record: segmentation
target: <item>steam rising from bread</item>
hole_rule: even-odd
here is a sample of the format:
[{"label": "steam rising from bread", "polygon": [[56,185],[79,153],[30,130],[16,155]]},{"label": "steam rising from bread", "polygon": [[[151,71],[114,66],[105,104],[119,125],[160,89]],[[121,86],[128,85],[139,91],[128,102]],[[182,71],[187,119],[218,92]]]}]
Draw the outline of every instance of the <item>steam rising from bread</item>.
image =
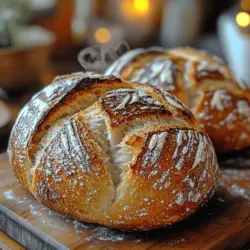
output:
[{"label": "steam rising from bread", "polygon": [[129,45],[128,43],[124,41],[114,43],[112,42],[105,45],[97,45],[88,47],[79,52],[78,56],[77,57],[78,61],[85,71],[92,71],[100,73],[103,73],[106,68],[113,62],[121,56],[121,55],[129,50]]}]

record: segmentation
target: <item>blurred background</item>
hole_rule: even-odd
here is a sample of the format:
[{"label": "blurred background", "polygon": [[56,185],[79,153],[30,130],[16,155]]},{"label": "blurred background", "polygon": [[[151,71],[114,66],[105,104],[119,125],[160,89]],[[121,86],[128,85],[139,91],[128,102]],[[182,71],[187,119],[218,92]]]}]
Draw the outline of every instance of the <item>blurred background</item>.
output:
[{"label": "blurred background", "polygon": [[87,70],[101,72],[118,57],[127,50],[138,47],[161,46],[168,48],[179,46],[192,46],[223,58],[230,66],[235,73],[248,84],[250,84],[250,0],[98,0],[0,0],[0,150],[5,150],[10,129],[20,109],[38,89],[50,83],[56,75]]}]

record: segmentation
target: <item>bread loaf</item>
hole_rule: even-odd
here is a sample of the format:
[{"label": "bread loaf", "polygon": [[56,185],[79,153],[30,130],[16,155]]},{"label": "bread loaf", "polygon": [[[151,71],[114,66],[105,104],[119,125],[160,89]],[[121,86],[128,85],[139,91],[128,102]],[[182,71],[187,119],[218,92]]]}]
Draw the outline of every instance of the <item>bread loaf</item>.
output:
[{"label": "bread loaf", "polygon": [[108,226],[125,230],[147,230],[174,223],[192,214],[211,197],[215,189],[218,172],[218,166],[215,151],[209,138],[200,128],[190,111],[174,97],[167,93],[162,92],[148,85],[144,85],[122,81],[114,77],[106,77],[90,74],[76,73],[68,76],[57,77],[52,84],[46,87],[32,98],[30,102],[22,109],[13,128],[10,139],[8,152],[11,164],[18,179],[34,196],[38,200],[56,212],[85,222],[98,223]]},{"label": "bread loaf", "polygon": [[220,58],[209,56],[208,54],[189,48],[179,48],[168,50],[161,48],[150,48],[148,49],[137,49],[128,52],[107,69],[105,75],[114,75],[123,79],[141,83],[147,83],[161,90],[166,91],[176,96],[190,108],[195,116],[211,139],[217,152],[228,152],[245,148],[250,146],[250,89],[244,82],[236,79],[228,67],[223,62]]}]

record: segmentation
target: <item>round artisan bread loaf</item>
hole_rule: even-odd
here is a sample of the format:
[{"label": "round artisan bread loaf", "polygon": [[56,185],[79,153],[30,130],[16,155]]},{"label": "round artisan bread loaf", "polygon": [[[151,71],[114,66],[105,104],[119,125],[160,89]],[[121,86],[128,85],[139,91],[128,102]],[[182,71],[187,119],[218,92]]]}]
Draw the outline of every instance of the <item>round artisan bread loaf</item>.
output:
[{"label": "round artisan bread loaf", "polygon": [[214,191],[219,171],[215,151],[209,138],[200,128],[190,111],[174,97],[167,93],[162,92],[148,85],[126,82],[113,77],[104,77],[92,74],[76,73],[68,76],[57,77],[53,83],[34,96],[31,100],[22,110],[19,115],[10,137],[8,153],[15,173],[20,182],[41,202],[50,208],[62,214],[85,222],[98,223],[108,226],[125,230],[148,230],[177,222],[193,213],[210,198]]},{"label": "round artisan bread loaf", "polygon": [[236,79],[228,67],[223,62],[220,58],[209,56],[208,54],[189,48],[179,48],[168,50],[161,48],[150,48],[148,49],[138,49],[130,51],[125,54],[108,68],[105,75],[114,75],[123,79],[141,83],[147,83],[161,90],[166,91],[176,96],[188,106],[211,139],[217,152],[227,152],[242,149],[250,146],[250,88],[242,81]]}]

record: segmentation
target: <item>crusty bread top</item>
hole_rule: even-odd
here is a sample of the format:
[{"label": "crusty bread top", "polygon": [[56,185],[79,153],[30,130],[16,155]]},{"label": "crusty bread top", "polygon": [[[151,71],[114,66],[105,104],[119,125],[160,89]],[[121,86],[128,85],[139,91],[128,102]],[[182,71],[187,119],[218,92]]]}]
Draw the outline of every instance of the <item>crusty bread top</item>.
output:
[{"label": "crusty bread top", "polygon": [[20,182],[40,201],[52,209],[62,214],[87,222],[100,223],[105,225],[128,230],[146,230],[177,222],[193,213],[210,198],[215,189],[218,176],[218,164],[213,146],[208,136],[203,132],[190,111],[179,101],[167,92],[162,92],[149,85],[126,82],[113,77],[103,77],[91,74],[79,73],[56,78],[54,83],[33,97],[20,114],[13,129],[10,139],[8,152],[15,173]]},{"label": "crusty bread top", "polygon": [[[205,83],[203,80],[227,80],[226,86],[238,89],[238,91],[247,90],[248,88],[247,84],[240,80],[235,78],[230,69],[224,64],[223,60],[216,56],[210,56],[203,51],[198,51],[191,48],[178,48],[169,50],[158,47],[154,47],[147,49],[138,49],[132,50],[126,53],[116,61],[106,70],[105,75],[112,75],[137,82],[146,83],[150,82],[150,84],[164,91],[172,92],[178,88],[178,75],[183,74],[186,79],[182,82],[187,85],[181,87],[199,87]],[[165,84],[162,87],[161,84]]]},{"label": "crusty bread top", "polygon": [[147,83],[163,91],[167,91],[176,96],[190,108],[197,119],[211,138],[218,152],[219,151],[230,151],[240,149],[250,145],[250,88],[245,82],[235,77],[228,66],[219,58],[215,56],[211,56],[204,52],[189,48],[178,48],[169,50],[162,48],[153,47],[148,49],[138,49],[127,52],[106,70],[105,75],[113,75],[132,82]]},{"label": "crusty bread top", "polygon": [[124,120],[129,121],[130,119],[134,119],[134,117],[138,118],[155,113],[159,115],[172,116],[172,113],[166,109],[163,104],[157,101],[150,96],[146,94],[142,91],[131,89],[119,89],[115,91],[109,92],[105,96],[100,99],[100,101],[106,113],[108,113],[111,120],[111,126],[115,127],[120,125]]},{"label": "crusty bread top", "polygon": [[[70,116],[89,106],[99,98],[106,92],[110,90],[122,88],[140,88],[147,92],[153,96],[158,97],[160,101],[165,100],[165,108],[170,109],[169,114],[173,113],[177,116],[185,117],[183,119],[188,121],[197,126],[191,113],[186,107],[173,97],[169,97],[167,93],[165,97],[162,93],[151,87],[142,86],[128,82],[122,81],[114,77],[104,77],[91,73],[84,74],[79,72],[69,75],[56,77],[53,83],[42,90],[34,96],[28,104],[24,106],[20,113],[12,130],[10,137],[8,150],[12,164],[25,168],[31,169],[38,161],[42,152],[54,137],[58,129],[65,121]],[[27,176],[23,176],[16,173],[19,177],[21,182],[27,187],[28,183]],[[103,99],[101,99],[108,110],[108,103]],[[154,110],[145,109],[144,112],[154,112]],[[161,107],[163,113],[168,111]],[[124,101],[132,93],[128,93]],[[158,104],[155,100],[155,109],[159,103]],[[130,98],[137,98],[135,94]],[[144,96],[144,98],[150,98],[150,96]],[[117,122],[114,117],[114,125]],[[137,105],[133,105],[134,109]],[[112,115],[116,116],[116,112]],[[18,167],[15,171],[19,171]],[[121,96],[118,91],[118,96]],[[146,105],[141,111],[146,108]],[[132,99],[130,103],[134,102]]]}]

